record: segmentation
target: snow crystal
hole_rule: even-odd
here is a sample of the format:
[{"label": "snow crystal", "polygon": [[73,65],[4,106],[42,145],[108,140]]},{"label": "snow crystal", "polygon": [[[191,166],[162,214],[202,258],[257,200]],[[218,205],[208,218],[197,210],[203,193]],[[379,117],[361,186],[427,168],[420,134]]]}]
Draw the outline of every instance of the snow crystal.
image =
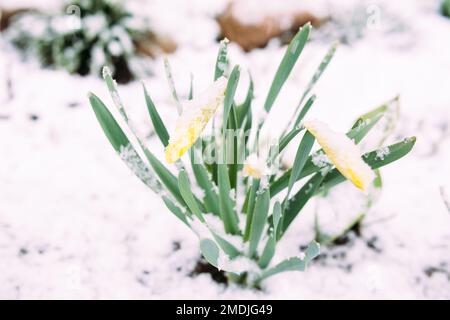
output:
[{"label": "snow crystal", "polygon": [[386,146],[381,148],[376,151],[376,158],[382,160],[384,160],[385,156],[387,156],[390,152],[390,150],[388,146]]},{"label": "snow crystal", "polygon": [[160,184],[154,175],[141,159],[138,155],[134,148],[129,144],[126,147],[122,146],[120,147],[119,156],[135,174],[141,180],[155,192],[158,193],[162,189]]},{"label": "snow crystal", "polygon": [[331,165],[332,164],[330,160],[327,155],[323,152],[318,152],[311,155],[312,159],[311,159],[314,165],[320,168],[323,168]]}]

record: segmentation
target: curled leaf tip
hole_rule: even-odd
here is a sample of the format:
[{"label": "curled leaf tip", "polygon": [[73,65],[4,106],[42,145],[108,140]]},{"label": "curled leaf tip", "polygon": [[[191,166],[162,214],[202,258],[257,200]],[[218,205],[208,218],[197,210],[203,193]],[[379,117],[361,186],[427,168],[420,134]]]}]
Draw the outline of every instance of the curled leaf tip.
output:
[{"label": "curled leaf tip", "polygon": [[108,76],[112,76],[112,75],[111,71],[109,67],[105,65],[102,70],[102,74],[103,78],[106,78]]}]

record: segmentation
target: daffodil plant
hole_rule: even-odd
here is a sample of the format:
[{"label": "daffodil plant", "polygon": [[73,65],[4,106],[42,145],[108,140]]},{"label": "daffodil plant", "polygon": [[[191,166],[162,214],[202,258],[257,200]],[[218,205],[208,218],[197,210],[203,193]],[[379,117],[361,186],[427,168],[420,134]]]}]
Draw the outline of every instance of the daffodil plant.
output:
[{"label": "daffodil plant", "polygon": [[[306,117],[315,100],[312,89],[330,62],[336,49],[336,44],[331,47],[313,76],[294,111],[292,119],[279,138],[264,147],[260,141],[260,133],[283,85],[287,79],[303,50],[312,27],[308,24],[301,28],[287,48],[271,85],[262,109],[253,106],[253,81],[249,85],[244,103],[237,103],[234,98],[240,75],[240,67],[229,68],[226,39],[221,42],[215,68],[213,84],[202,93],[194,95],[191,89],[188,101],[180,101],[171,76],[169,65],[166,61],[166,72],[179,115],[174,131],[170,135],[148,92],[144,86],[144,95],[153,127],[165,153],[165,159],[159,159],[137,132],[130,121],[108,69],[104,69],[104,77],[118,112],[122,126],[99,98],[93,94],[89,95],[90,102],[98,120],[112,146],[138,178],[159,195],[169,210],[198,236],[201,254],[210,264],[225,271],[231,281],[250,286],[259,286],[264,279],[285,271],[304,271],[308,263],[319,254],[320,246],[315,240],[310,243],[305,252],[293,257],[281,257],[276,254],[277,244],[306,204],[313,196],[347,180],[364,193],[369,193],[374,184],[377,169],[401,158],[411,150],[415,141],[415,137],[362,154],[358,144],[384,115],[384,109],[378,109],[361,117],[346,134],[335,132],[324,122]],[[279,164],[289,144],[294,144],[297,151],[292,167],[286,168]],[[312,151],[316,141],[320,149]]]}]

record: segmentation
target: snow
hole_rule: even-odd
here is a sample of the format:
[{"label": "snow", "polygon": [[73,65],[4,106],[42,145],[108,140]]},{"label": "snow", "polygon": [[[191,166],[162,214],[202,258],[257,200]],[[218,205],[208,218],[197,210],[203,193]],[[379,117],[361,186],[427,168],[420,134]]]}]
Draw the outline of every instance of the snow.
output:
[{"label": "snow", "polygon": [[[449,124],[450,42],[445,41],[450,33],[450,20],[438,15],[438,1],[397,1],[377,0],[370,3],[380,3],[409,27],[405,30],[391,34],[372,29],[350,45],[341,45],[329,67],[314,89],[317,99],[307,119],[319,118],[341,132],[346,132],[357,116],[399,94],[401,98],[398,125],[386,144],[414,135],[418,138],[415,148],[406,158],[381,169],[384,190],[366,214],[360,237],[351,234],[344,244],[331,248],[322,247],[323,255],[312,262],[305,273],[284,273],[268,279],[260,291],[215,283],[208,273],[192,274],[200,256],[197,236],[166,209],[162,200],[133,175],[109,145],[88,103],[87,92],[95,92],[106,104],[113,105],[103,80],[93,77],[68,76],[64,71],[41,70],[33,62],[25,63],[0,42],[0,214],[0,298],[13,299],[46,298],[131,299],[243,299],[247,298],[328,299],[360,298],[379,299],[450,299],[450,216],[448,206],[450,194],[450,129]],[[136,1],[131,1],[139,12],[148,14],[151,23],[173,37],[178,42],[178,50],[169,57],[180,100],[185,100],[189,91],[190,73],[194,74],[194,94],[211,85],[218,45],[215,41],[219,28],[213,19],[226,1]],[[278,245],[273,264],[292,256],[298,256],[313,236],[314,219],[317,213],[326,231],[339,231],[364,209],[366,198],[349,183],[343,183],[324,198],[320,197],[309,203]],[[306,46],[301,58],[267,117],[265,128],[267,135],[276,137],[288,120],[302,92],[331,43],[320,38],[320,31],[315,40]],[[242,70],[250,70],[255,81],[255,108],[261,108],[284,50],[275,39],[266,48],[244,53],[234,43],[229,44],[230,63],[240,63]],[[164,158],[164,148],[150,131],[150,124],[140,83],[136,81],[119,89],[122,99],[134,123],[149,139],[148,146],[160,159]],[[154,75],[144,80],[163,120],[168,124],[175,124],[177,117],[176,106],[165,78],[163,58],[150,62]],[[54,1],[4,0],[1,4],[10,7],[32,4],[42,7],[54,7]],[[238,99],[245,96],[249,79],[243,71],[238,91]],[[350,8],[355,1],[342,1],[342,8]],[[286,153],[294,159],[296,147]]]},{"label": "snow", "polygon": [[361,152],[359,147],[349,138],[343,133],[339,133],[334,131],[326,124],[318,120],[311,120],[309,121],[303,121],[303,124],[308,131],[315,137],[317,141],[322,147],[325,153],[336,167],[344,176],[355,184],[359,188],[364,191],[367,191],[368,187],[372,185],[375,175],[371,168],[361,159]]},{"label": "snow", "polygon": [[389,155],[390,152],[389,147],[385,146],[386,147],[383,147],[377,150],[376,155],[377,158],[381,160],[385,160],[383,159],[388,155]]}]

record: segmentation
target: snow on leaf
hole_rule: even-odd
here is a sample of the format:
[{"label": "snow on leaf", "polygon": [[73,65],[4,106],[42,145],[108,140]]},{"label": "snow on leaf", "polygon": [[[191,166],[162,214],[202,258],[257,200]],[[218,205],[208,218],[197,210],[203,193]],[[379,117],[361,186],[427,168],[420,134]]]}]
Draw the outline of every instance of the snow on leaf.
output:
[{"label": "snow on leaf", "polygon": [[310,131],[314,136],[322,147],[328,157],[344,177],[351,181],[356,187],[367,193],[375,177],[375,175],[371,168],[362,160],[360,151],[353,141],[343,134],[332,131],[325,123],[317,120],[305,121],[303,124],[309,132]]},{"label": "snow on leaf", "polygon": [[225,78],[221,76],[214,84],[198,97],[185,103],[182,114],[178,119],[176,126],[175,131],[171,136],[169,143],[165,151],[166,161],[169,163],[173,163],[179,159],[195,142],[199,138],[205,127],[223,101],[227,82]]},{"label": "snow on leaf", "polygon": [[120,145],[119,155],[122,160],[126,163],[130,170],[132,170],[140,180],[141,180],[154,191],[158,193],[160,190],[160,185],[155,176],[140,158],[133,147],[130,144],[125,147]]}]

